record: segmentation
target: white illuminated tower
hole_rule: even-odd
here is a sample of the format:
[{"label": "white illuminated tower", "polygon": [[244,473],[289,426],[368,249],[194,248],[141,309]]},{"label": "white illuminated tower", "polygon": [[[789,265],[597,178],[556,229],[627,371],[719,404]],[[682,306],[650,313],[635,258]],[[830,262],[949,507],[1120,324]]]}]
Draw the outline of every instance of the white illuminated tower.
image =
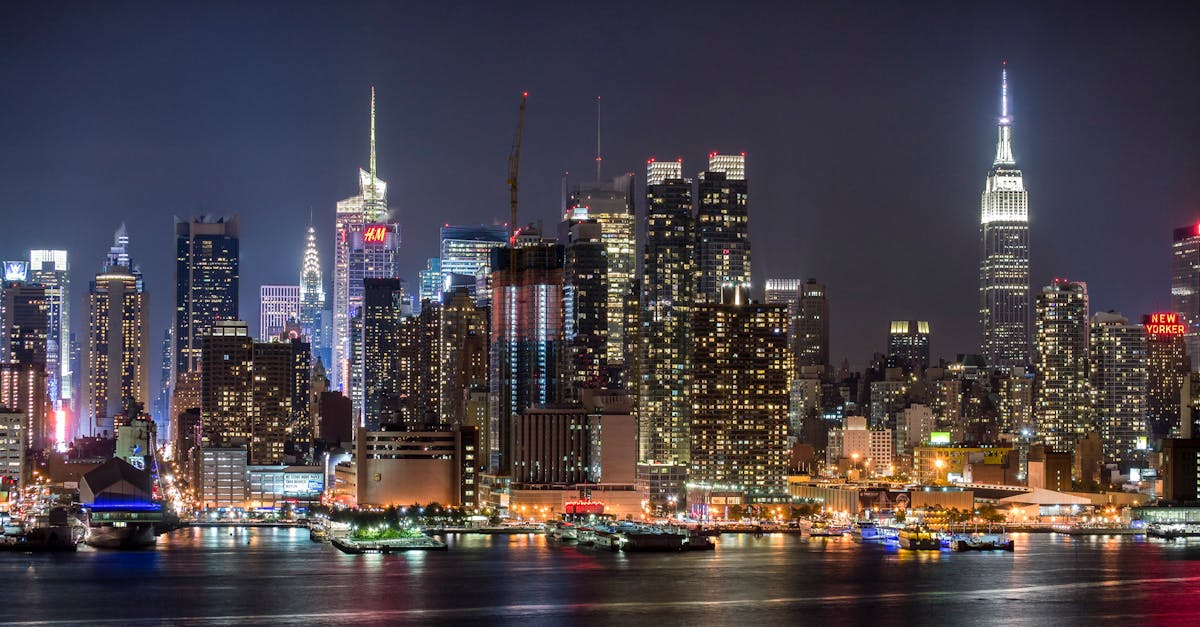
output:
[{"label": "white illuminated tower", "polygon": [[1005,68],[1002,72],[1001,115],[999,119],[996,155],[982,195],[981,211],[980,310],[982,337],[981,353],[989,366],[1007,368],[1028,365],[1030,361],[1029,236],[1028,201],[1021,170],[1017,168],[1011,142],[1012,121],[1008,109],[1007,74]]},{"label": "white illuminated tower", "polygon": [[[337,203],[335,231],[334,289],[332,366],[334,387],[360,399],[361,382],[350,367],[353,342],[351,335],[351,320],[362,308],[364,291],[363,280],[369,278],[390,278],[398,276],[397,255],[400,244],[400,227],[387,205],[387,183],[377,177],[375,131],[375,95],[372,87],[371,97],[369,170],[359,169],[360,193]],[[355,407],[355,415],[361,415],[361,407]]]},{"label": "white illuminated tower", "polygon": [[300,306],[299,319],[302,329],[310,344],[313,355],[321,355],[326,339],[322,331],[322,316],[325,309],[325,295],[315,231],[311,225],[307,231],[307,236],[300,277]]}]

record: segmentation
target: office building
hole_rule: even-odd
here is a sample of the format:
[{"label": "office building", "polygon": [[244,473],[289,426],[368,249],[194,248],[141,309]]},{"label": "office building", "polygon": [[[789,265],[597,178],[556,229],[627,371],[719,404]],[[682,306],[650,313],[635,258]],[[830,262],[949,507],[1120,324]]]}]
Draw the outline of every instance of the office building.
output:
[{"label": "office building", "polygon": [[1091,399],[1089,389],[1087,363],[1089,302],[1086,283],[1057,279],[1038,294],[1036,301],[1035,417],[1038,436],[1051,451],[1073,451],[1075,440],[1086,432],[1091,423]]},{"label": "office building", "polygon": [[245,322],[221,320],[217,322],[203,338],[202,348],[200,408],[205,448],[230,448],[249,445],[251,437],[251,421],[254,393],[253,342]]},{"label": "office building", "polygon": [[176,247],[176,282],[175,341],[173,382],[183,373],[194,370],[200,362],[202,341],[218,321],[236,320],[238,316],[239,257],[239,218],[203,216],[186,220],[175,218]]},{"label": "office building", "polygon": [[259,308],[260,317],[259,338],[264,341],[281,337],[289,323],[298,324],[301,306],[301,285],[261,285],[260,289]]},{"label": "office building", "polygon": [[[90,281],[87,299],[87,332],[82,363],[83,400],[82,417],[86,428],[80,430],[87,435],[115,434],[114,417],[123,412],[133,403],[149,404],[152,400],[150,394],[150,303],[140,273],[128,265],[107,265]],[[131,263],[126,253],[109,257],[107,264],[124,261]]]},{"label": "office building", "polygon": [[817,283],[815,279],[810,279],[801,286],[797,312],[793,325],[795,332],[792,342],[792,348],[795,355],[798,367],[809,366],[829,366],[829,305],[824,284]]},{"label": "office building", "polygon": [[1146,334],[1146,405],[1148,425],[1154,440],[1178,436],[1181,416],[1180,401],[1180,392],[1190,369],[1190,363],[1186,348],[1185,339],[1188,328],[1179,313],[1163,312],[1144,315],[1143,322]]},{"label": "office building", "polygon": [[1093,315],[1089,335],[1089,375],[1092,398],[1092,420],[1100,432],[1105,462],[1118,464],[1122,470],[1128,470],[1131,466],[1144,467],[1150,433],[1147,418],[1147,348],[1146,331],[1142,325],[1129,323],[1128,319],[1115,312],[1101,312]]},{"label": "office building", "polygon": [[980,317],[982,332],[981,354],[989,366],[1002,368],[1023,367],[1029,364],[1030,320],[1029,228],[1028,199],[1021,170],[1017,167],[1012,146],[1012,120],[1008,110],[1007,74],[1005,69],[1002,73],[1001,114],[999,120],[996,154],[983,191],[981,204]]},{"label": "office building", "polygon": [[928,368],[930,364],[930,329],[928,321],[909,320],[891,321],[888,337],[888,351],[889,365],[895,364],[921,372]]},{"label": "office building", "polygon": [[698,281],[696,295],[697,303],[721,303],[721,289],[726,285],[751,286],[751,252],[748,227],[748,186],[745,176],[745,155],[721,155],[714,152],[709,155],[709,166],[707,171],[700,173],[697,183],[696,208],[696,257]]},{"label": "office building", "polygon": [[632,309],[636,304],[632,298],[637,269],[636,250],[636,214],[633,203],[633,175],[622,175],[608,183],[598,182],[582,184],[571,194],[570,206],[598,224],[607,262],[606,278],[607,284],[607,330],[605,334],[605,366],[613,371],[608,377],[610,383],[617,383],[624,379],[623,375],[627,370],[626,356],[631,347],[626,329]]},{"label": "office building", "polygon": [[646,463],[644,484],[654,507],[663,508],[667,496],[674,495],[682,501],[683,493],[676,489],[690,459],[692,326],[691,317],[694,300],[694,219],[692,213],[692,183],[682,177],[682,163],[649,160],[647,167],[647,208],[643,262],[638,370],[639,460]]},{"label": "office building", "polygon": [[328,363],[329,357],[325,352],[328,339],[324,331],[326,315],[326,298],[315,231],[313,227],[308,227],[300,275],[300,292],[299,321],[303,333],[310,345],[312,354],[322,359],[323,363]]},{"label": "office building", "polygon": [[1188,355],[1194,358],[1200,354],[1200,223],[1174,229],[1172,248],[1172,281],[1171,286],[1172,310],[1183,318],[1181,322],[1186,325],[1185,340]]},{"label": "office building", "polygon": [[693,317],[694,347],[693,359],[690,481],[739,486],[752,498],[765,498],[785,493],[788,462],[787,417],[793,368],[786,334],[787,306],[749,303],[747,288],[730,286],[724,290],[722,303],[698,305]]},{"label": "office building", "polygon": [[564,251],[562,245],[551,243],[530,243],[513,248],[500,248],[493,252],[490,367],[491,413],[488,438],[491,447],[489,468],[495,471],[510,467],[509,434],[513,417],[529,407],[561,402],[567,375],[564,371],[564,332],[562,298]]},{"label": "office building", "polygon": [[375,129],[375,100],[373,87],[371,97],[369,170],[359,169],[359,193],[336,204],[334,272],[332,378],[334,389],[348,392],[353,399],[361,396],[361,389],[352,389],[351,378],[361,382],[361,367],[357,373],[350,373],[352,347],[351,322],[362,308],[364,293],[364,280],[371,278],[392,278],[400,275],[397,260],[400,243],[400,227],[395,212],[389,210],[387,199],[387,184],[377,176],[376,166]]},{"label": "office building", "polygon": [[45,290],[49,322],[47,333],[47,377],[49,398],[56,409],[73,406],[72,400],[74,396],[71,351],[72,326],[71,321],[72,300],[67,250],[30,250],[29,282],[43,286]]},{"label": "office building", "polygon": [[439,258],[429,258],[426,263],[426,267],[419,272],[418,301],[417,299],[418,309],[427,301],[435,303],[441,302],[443,284]]},{"label": "office building", "polygon": [[1200,439],[1193,438],[1185,439],[1169,439],[1162,441],[1162,465],[1165,471],[1163,500],[1179,503],[1194,503],[1200,500]]},{"label": "office building", "polygon": [[514,484],[550,485],[607,484],[634,484],[637,452],[637,432],[636,419],[631,413],[630,398],[624,390],[589,389],[584,391],[579,404],[568,407],[543,407],[527,409],[514,419],[511,446],[513,458],[510,476]]},{"label": "office building", "polygon": [[336,468],[335,498],[338,502],[361,507],[402,507],[417,503],[425,504],[435,502],[448,506],[477,503],[477,490],[474,430],[469,428],[457,429],[443,428],[419,431],[401,430],[369,431],[362,427],[356,433],[353,459],[338,464]]},{"label": "office building", "polygon": [[[507,228],[503,225],[446,225],[440,229],[440,265],[442,276],[442,289],[444,293],[458,287],[466,287],[474,298],[478,299],[485,307],[490,301],[491,250],[505,246],[508,240]],[[482,278],[483,289],[479,290],[476,285]]]}]

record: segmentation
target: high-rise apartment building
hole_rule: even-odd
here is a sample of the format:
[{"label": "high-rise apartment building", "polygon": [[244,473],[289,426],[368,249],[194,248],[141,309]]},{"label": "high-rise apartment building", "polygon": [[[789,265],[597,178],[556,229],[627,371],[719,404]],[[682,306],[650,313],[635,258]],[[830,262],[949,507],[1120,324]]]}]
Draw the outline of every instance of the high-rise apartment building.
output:
[{"label": "high-rise apartment building", "polygon": [[1190,368],[1190,363],[1185,343],[1188,327],[1181,315],[1175,312],[1163,312],[1144,315],[1143,324],[1146,334],[1147,419],[1153,439],[1159,440],[1170,437],[1178,437],[1180,430],[1181,408],[1181,390]]},{"label": "high-rise apartment building", "polygon": [[563,371],[564,339],[562,296],[564,249],[560,244],[544,242],[496,249],[493,254],[490,368],[490,408],[489,441],[491,446],[489,467],[494,471],[510,468],[509,437],[512,417],[532,406],[561,402],[566,375]]},{"label": "high-rise apartment building", "polygon": [[46,375],[43,365],[31,363],[0,362],[0,405],[23,415],[26,423],[22,431],[26,439],[24,445],[32,449],[40,449],[49,444],[48,439],[51,432],[51,408],[46,393]]},{"label": "high-rise apartment building", "polygon": [[587,219],[596,221],[600,227],[600,238],[604,246],[607,263],[607,330],[605,336],[605,366],[613,371],[609,383],[616,383],[624,379],[623,373],[627,369],[626,356],[630,348],[626,328],[629,317],[628,309],[634,307],[633,288],[637,269],[636,254],[636,214],[633,203],[633,175],[624,175],[614,179],[609,183],[596,182],[579,185],[571,197],[570,204],[578,212],[585,213]]},{"label": "high-rise apartment building", "polygon": [[1036,351],[1035,417],[1038,435],[1051,451],[1070,451],[1074,449],[1075,441],[1089,429],[1091,402],[1089,390],[1087,365],[1089,304],[1086,283],[1057,279],[1038,294],[1035,307]]},{"label": "high-rise apartment building", "polygon": [[786,335],[787,306],[750,303],[746,288],[731,286],[724,289],[723,302],[698,305],[693,317],[694,347],[693,359],[690,482],[738,486],[754,498],[786,496],[788,410],[793,366]]},{"label": "high-rise apartment building", "polygon": [[47,299],[45,286],[22,281],[5,281],[0,287],[0,322],[4,325],[0,332],[0,361],[34,365],[44,369],[47,365],[49,318],[50,307]]},{"label": "high-rise apartment building", "polygon": [[[142,275],[130,265],[111,265],[122,262],[131,264],[128,252],[118,255],[110,255],[103,268],[90,283],[87,301],[87,332],[82,363],[83,398],[82,417],[87,426],[86,435],[115,434],[114,417],[127,411],[131,402],[148,406],[150,402],[150,374],[152,366],[150,355],[149,297],[144,288]],[[127,238],[119,247],[126,252]]]},{"label": "high-rise apartment building", "polygon": [[[443,294],[437,364],[440,371],[440,387],[441,417],[444,422],[452,426],[464,425],[479,428],[481,436],[487,437],[485,426],[469,409],[472,394],[487,393],[488,369],[488,321],[486,308],[478,306],[468,287],[461,286]],[[485,449],[486,442],[480,442],[480,446]]]},{"label": "high-rise apartment building", "polygon": [[289,322],[298,324],[301,306],[301,285],[260,285],[259,312],[260,316],[259,337],[264,341],[281,336]]},{"label": "high-rise apartment building", "polygon": [[315,230],[312,226],[308,227],[300,275],[300,297],[299,320],[303,334],[307,339],[313,355],[328,360],[325,350],[328,340],[324,332],[326,309],[325,303],[326,299]]},{"label": "high-rise apartment building", "polygon": [[566,358],[570,384],[565,392],[572,398],[577,398],[579,389],[605,387],[608,382],[608,333],[612,326],[608,324],[610,315],[618,315],[608,309],[611,305],[607,254],[601,225],[591,219],[573,224],[569,229],[565,252],[563,280],[564,332],[566,344]]},{"label": "high-rise apartment building", "polygon": [[383,423],[392,421],[400,401],[400,378],[402,374],[400,359],[401,342],[400,333],[402,303],[404,296],[401,280],[397,278],[372,278],[364,280],[364,298],[362,312],[361,352],[364,372],[363,396],[355,401],[360,413],[360,423],[371,431],[378,431]]},{"label": "high-rise apartment building", "polygon": [[988,366],[1002,368],[1023,367],[1029,364],[1030,324],[1030,294],[1028,198],[1021,170],[1017,167],[1012,146],[1012,120],[1009,114],[1006,70],[1002,70],[1001,114],[999,120],[996,154],[983,191],[981,205],[980,316],[982,331],[981,353]]},{"label": "high-rise apartment building", "polygon": [[400,226],[394,212],[388,209],[387,184],[377,176],[375,141],[375,101],[372,87],[371,101],[369,170],[359,169],[360,193],[337,203],[335,235],[332,373],[333,388],[349,392],[353,399],[362,393],[350,380],[361,381],[361,369],[351,374],[350,364],[352,349],[351,321],[362,309],[364,280],[370,278],[390,278],[399,276],[397,256],[400,245]]},{"label": "high-rise apartment building", "polygon": [[698,176],[696,196],[696,257],[698,282],[696,294],[697,302],[720,303],[722,289],[726,284],[751,286],[751,254],[748,226],[748,186],[745,174],[745,155],[722,155],[714,152],[709,155],[709,168]]},{"label": "high-rise apartment building", "polygon": [[[639,422],[639,460],[654,464],[668,464],[678,468],[655,468],[652,473],[674,476],[682,475],[690,458],[692,311],[694,300],[695,239],[691,181],[683,178],[681,161],[661,162],[650,160],[647,166],[646,215],[639,346],[638,408]],[[651,498],[664,495],[652,490]]]},{"label": "high-rise apartment building", "polygon": [[1147,345],[1145,328],[1139,324],[1130,324],[1128,319],[1115,312],[1101,312],[1093,315],[1089,335],[1089,371],[1090,387],[1093,399],[1092,418],[1100,433],[1106,463],[1118,463],[1123,471],[1131,466],[1144,467],[1150,433],[1147,421]]},{"label": "high-rise apartment building", "polygon": [[71,405],[74,397],[71,351],[71,311],[72,307],[68,258],[67,250],[30,250],[29,282],[45,286],[49,321],[47,333],[47,378],[49,399],[56,409]]},{"label": "high-rise apartment building", "polygon": [[203,339],[202,352],[200,401],[203,449],[218,449],[244,446],[248,452],[250,465],[282,464],[290,427],[294,421],[293,411],[294,381],[297,377],[293,342],[255,342],[250,336],[245,321],[218,321]]},{"label": "high-rise apartment building", "polygon": [[829,347],[829,307],[825,285],[817,283],[815,279],[809,279],[800,287],[800,295],[794,325],[795,334],[791,341],[798,366],[830,366]]},{"label": "high-rise apartment building", "polygon": [[239,218],[203,216],[186,220],[175,218],[176,247],[176,282],[175,339],[173,384],[180,374],[193,370],[200,364],[201,342],[218,321],[238,319],[238,292],[240,272],[239,235]]},{"label": "high-rise apartment building", "polygon": [[908,320],[891,321],[888,337],[888,355],[889,361],[893,361],[898,365],[905,365],[919,371],[929,368],[931,355],[930,350],[930,329],[928,321]]}]

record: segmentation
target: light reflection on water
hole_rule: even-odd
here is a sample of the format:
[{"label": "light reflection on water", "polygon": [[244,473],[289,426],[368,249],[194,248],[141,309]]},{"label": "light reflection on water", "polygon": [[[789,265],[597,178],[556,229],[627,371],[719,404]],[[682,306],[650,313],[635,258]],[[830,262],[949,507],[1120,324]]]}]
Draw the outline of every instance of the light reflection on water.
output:
[{"label": "light reflection on water", "polygon": [[1052,534],[1015,534],[1016,553],[910,552],[891,546],[857,544],[846,538],[805,540],[784,534],[722,536],[713,552],[624,554],[552,543],[539,535],[446,535],[449,551],[384,555],[344,555],[327,544],[310,542],[306,529],[183,529],[160,538],[157,550],[136,552],[101,551],[88,548],[66,555],[0,554],[0,577],[9,592],[0,621],[39,619],[74,624],[105,618],[121,625],[135,620],[228,623],[324,623],[424,621],[562,623],[572,619],[662,624],[769,624],[789,622],[876,622],[887,617],[936,616],[939,623],[965,624],[1009,620],[1079,622],[1089,617],[1102,620],[1155,617],[1174,622],[1200,609],[1200,544],[1105,536],[1060,536]]}]

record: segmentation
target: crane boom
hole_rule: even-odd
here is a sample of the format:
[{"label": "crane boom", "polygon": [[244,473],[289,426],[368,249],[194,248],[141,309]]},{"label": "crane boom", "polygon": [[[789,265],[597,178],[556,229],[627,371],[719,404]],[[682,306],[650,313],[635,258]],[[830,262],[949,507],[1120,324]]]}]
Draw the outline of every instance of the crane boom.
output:
[{"label": "crane boom", "polygon": [[524,114],[525,114],[528,92],[522,92],[518,120],[515,137],[508,160],[508,177],[507,181],[510,191],[510,245],[515,247],[515,240],[518,228],[517,218],[518,204],[518,180],[520,153],[522,141]]}]

